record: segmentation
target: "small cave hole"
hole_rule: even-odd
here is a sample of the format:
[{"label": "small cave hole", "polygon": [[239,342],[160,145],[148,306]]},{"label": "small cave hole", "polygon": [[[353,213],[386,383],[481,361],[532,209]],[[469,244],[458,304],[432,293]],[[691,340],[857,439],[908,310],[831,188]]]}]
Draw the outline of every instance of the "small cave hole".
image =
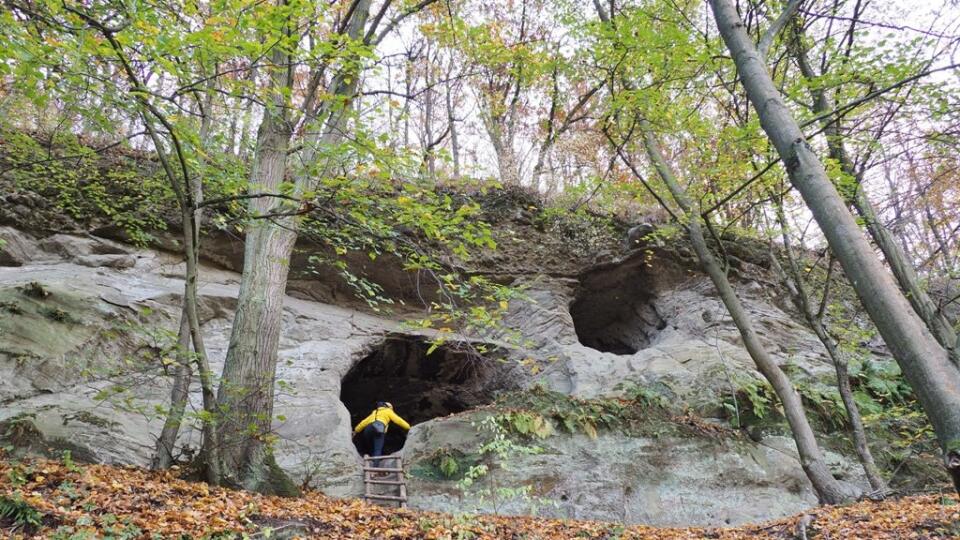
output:
[{"label": "small cave hole", "polygon": [[[468,410],[492,402],[496,391],[514,386],[508,374],[508,362],[495,359],[502,356],[495,348],[452,343],[441,345],[428,354],[431,345],[429,341],[416,336],[394,335],[389,337],[353,366],[341,382],[341,400],[350,412],[352,427],[364,419],[374,408],[378,401],[392,402],[395,412],[413,426],[431,419]],[[392,424],[387,431],[383,455],[394,453],[402,448],[406,439],[406,431]],[[355,437],[354,443],[359,453],[370,453],[361,437]]]},{"label": "small cave hole", "polygon": [[650,278],[641,267],[630,265],[616,267],[582,276],[578,292],[570,307],[570,312],[578,339],[583,345],[600,351],[622,355],[631,355],[653,344],[661,330],[668,325],[657,311],[655,304],[656,296]]}]

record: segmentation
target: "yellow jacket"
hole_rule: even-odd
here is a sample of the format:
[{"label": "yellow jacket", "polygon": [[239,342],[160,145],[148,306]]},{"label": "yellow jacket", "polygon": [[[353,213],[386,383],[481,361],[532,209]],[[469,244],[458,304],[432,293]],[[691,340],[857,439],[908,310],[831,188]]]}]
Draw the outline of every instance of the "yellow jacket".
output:
[{"label": "yellow jacket", "polygon": [[381,407],[376,409],[367,417],[359,423],[357,425],[354,430],[355,433],[359,433],[368,425],[375,421],[379,421],[384,424],[387,429],[391,422],[395,423],[405,430],[410,430],[410,425],[389,407]]}]

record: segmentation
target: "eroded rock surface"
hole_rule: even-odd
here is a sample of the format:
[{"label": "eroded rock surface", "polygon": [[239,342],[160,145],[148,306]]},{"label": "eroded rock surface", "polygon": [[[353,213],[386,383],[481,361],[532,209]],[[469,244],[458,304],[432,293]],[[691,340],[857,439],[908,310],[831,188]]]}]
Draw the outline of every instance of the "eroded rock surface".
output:
[{"label": "eroded rock surface", "polygon": [[[774,445],[759,445],[735,439],[682,436],[643,437],[601,433],[595,440],[583,434],[554,436],[535,442],[543,451],[534,455],[518,455],[510,459],[507,468],[497,467],[470,488],[462,498],[454,480],[445,480],[429,473],[430,459],[437,448],[462,451],[466,456],[484,440],[474,425],[478,419],[472,415],[460,415],[417,426],[412,430],[404,456],[414,472],[408,488],[413,506],[452,512],[475,509],[511,514],[533,513],[549,517],[608,520],[666,526],[736,524],[800,512],[817,504],[804,473],[796,465],[795,454]],[[498,488],[530,485],[533,489],[525,496],[496,495]]]},{"label": "eroded rock surface", "polygon": [[[148,465],[162,420],[154,410],[166,404],[170,381],[164,374],[160,342],[171,337],[179,312],[183,267],[174,256],[91,237],[56,235],[41,239],[7,229],[7,252],[18,267],[0,267],[0,297],[23,304],[25,314],[2,313],[0,342],[0,422],[30,421],[47,446],[67,448],[99,461]],[[516,274],[516,284],[525,287],[525,299],[512,300],[506,322],[518,333],[489,340],[507,359],[526,362],[503,386],[539,385],[581,398],[620,395],[637,385],[656,386],[705,417],[720,416],[719,399],[734,388],[734,376],[756,376],[737,333],[707,279],[682,258],[666,251],[640,251],[575,275]],[[663,525],[739,523],[793,513],[815,504],[815,497],[788,445],[772,449],[768,441],[641,437],[603,432],[597,439],[556,433],[542,443],[547,452],[522,458],[512,472],[499,472],[504,483],[537,485],[537,496],[553,502],[541,510],[548,515]],[[351,414],[341,398],[342,381],[359,362],[375,353],[391,335],[425,338],[391,319],[291,296],[286,298],[279,358],[275,431],[280,437],[277,462],[300,481],[339,497],[362,494],[359,456],[351,441]],[[758,318],[763,336],[782,363],[791,363],[814,378],[830,373],[814,337],[777,306],[762,284],[743,281],[739,285],[748,309]],[[213,371],[221,372],[240,277],[233,272],[205,266],[201,273],[201,319]],[[411,464],[446,445],[469,449],[480,439],[467,414],[427,420],[414,427],[403,449]],[[410,489],[412,507],[468,511],[452,482],[413,480]],[[599,341],[578,337],[578,326],[588,334],[617,331],[628,346],[607,353],[596,348]],[[41,283],[51,296],[27,301],[21,288],[32,282]],[[186,428],[178,444],[188,453],[200,446],[197,430]],[[436,414],[458,411],[441,407],[442,397],[424,402]],[[62,310],[70,319],[47,316],[50,308]],[[528,505],[510,503],[509,512],[526,512]],[[611,287],[623,287],[629,297],[619,298]],[[199,395],[193,395],[191,410],[199,409]],[[571,304],[579,304],[578,318],[571,315]],[[600,312],[610,320],[596,324]],[[837,458],[838,471],[849,463]],[[456,385],[442,390],[452,396]]]}]

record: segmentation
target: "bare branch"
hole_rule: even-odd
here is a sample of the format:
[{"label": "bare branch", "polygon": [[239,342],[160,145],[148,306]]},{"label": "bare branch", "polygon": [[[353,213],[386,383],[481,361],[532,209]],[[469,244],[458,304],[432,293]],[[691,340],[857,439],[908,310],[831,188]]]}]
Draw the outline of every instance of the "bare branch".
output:
[{"label": "bare branch", "polygon": [[422,0],[422,1],[404,11],[389,21],[386,27],[371,41],[372,35],[372,31],[375,31],[375,27],[371,28],[371,32],[368,32],[364,39],[368,44],[377,45],[398,25],[409,16],[421,11],[438,0]]},{"label": "bare branch", "polygon": [[803,0],[791,0],[781,14],[770,26],[763,35],[760,40],[758,46],[758,52],[762,60],[766,62],[767,56],[770,48],[776,36],[785,26],[796,12]]}]

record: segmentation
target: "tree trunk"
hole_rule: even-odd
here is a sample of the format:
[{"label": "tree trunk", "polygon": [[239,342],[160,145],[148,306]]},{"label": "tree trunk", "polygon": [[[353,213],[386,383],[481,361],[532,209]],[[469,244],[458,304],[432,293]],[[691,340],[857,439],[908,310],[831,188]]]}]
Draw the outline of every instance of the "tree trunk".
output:
[{"label": "tree trunk", "polygon": [[653,134],[652,127],[646,120],[640,119],[640,128],[646,152],[662,181],[666,184],[674,199],[683,211],[688,221],[685,225],[695,252],[703,267],[711,279],[739,331],[745,346],[759,371],[772,386],[781,403],[799,453],[801,465],[815,490],[821,503],[835,504],[852,499],[859,495],[833,478],[820,450],[813,431],[806,417],[800,397],[787,376],[766,350],[754,329],[750,318],[740,302],[723,269],[709,249],[705,240],[699,215],[692,203],[663,156],[663,152]]},{"label": "tree trunk", "polygon": [[[171,393],[171,408],[158,442],[156,468],[168,468],[172,462],[172,454],[183,419],[183,415],[188,398],[192,372],[190,365],[195,360],[200,379],[204,413],[202,417],[202,453],[201,460],[205,465],[206,480],[213,485],[220,484],[220,470],[219,447],[215,426],[217,410],[213,392],[212,377],[200,327],[198,312],[199,237],[202,218],[203,185],[200,178],[184,170],[184,184],[180,189],[167,160],[162,159],[179,202],[182,221],[185,263],[185,275],[183,305],[180,327],[178,333],[178,364]],[[207,81],[203,104],[199,107],[202,113],[199,135],[201,145],[207,145],[213,123],[213,78]],[[195,354],[191,359],[190,346],[192,341]]]},{"label": "tree trunk", "polygon": [[[190,363],[196,361],[201,385],[204,414],[202,418],[203,440],[202,444],[203,462],[206,466],[206,477],[208,482],[215,485],[220,483],[219,448],[215,427],[217,408],[213,395],[213,388],[208,360],[199,324],[197,287],[199,256],[198,224],[200,211],[190,209],[190,202],[184,200],[182,204],[183,232],[186,271],[185,275],[183,307],[178,335],[178,364],[171,393],[171,408],[158,441],[155,467],[168,468],[172,463],[172,452],[180,429],[189,392],[191,373]],[[193,206],[199,205],[202,195],[202,189],[199,180],[194,179],[188,187],[192,193]],[[195,353],[191,359],[189,346],[192,341]]]},{"label": "tree trunk", "polygon": [[545,171],[546,165],[546,158],[553,145],[553,140],[547,137],[541,144],[538,149],[536,161],[532,171],[531,183],[534,189],[543,192],[547,186],[542,186],[540,181]]},{"label": "tree trunk", "polygon": [[[246,162],[249,152],[248,148],[252,129],[251,127],[255,100],[251,99],[247,99],[243,108],[242,119],[240,127],[240,136],[237,145],[237,156],[241,161]],[[255,85],[258,75],[258,64],[254,64],[249,70],[249,81]]]},{"label": "tree trunk", "polygon": [[202,200],[202,187],[199,179],[192,177],[191,183],[188,187],[192,194],[192,205],[184,207],[183,213],[183,221],[186,262],[184,303],[200,381],[204,413],[202,420],[203,441],[202,445],[203,461],[206,466],[205,473],[207,481],[215,486],[221,483],[221,468],[219,436],[216,429],[216,423],[218,419],[218,409],[213,392],[212,376],[200,326],[198,306],[199,229],[200,213],[199,205]]},{"label": "tree trunk", "polygon": [[410,138],[410,108],[412,89],[414,83],[413,76],[413,60],[409,55],[405,66],[404,91],[404,95],[408,96],[405,101],[401,114],[403,121],[403,146],[408,149]]},{"label": "tree trunk", "polygon": [[944,453],[944,462],[960,493],[960,371],[914,311],[874,253],[840,195],[829,179],[824,168],[782,99],[731,1],[727,0],[709,0],[720,32],[736,64],[749,99],[758,113],[762,127],[777,149],[792,183],[801,194],[866,309],[917,395],[933,425]]},{"label": "tree trunk", "polygon": [[[453,90],[452,84],[448,80],[446,83],[446,90],[445,95],[447,119],[449,125],[451,150],[453,165],[453,179],[459,179],[461,175],[459,132],[456,123],[457,123],[454,111],[453,98],[452,94]],[[453,60],[451,57],[450,66],[447,71],[447,77],[449,79],[453,71]]]},{"label": "tree trunk", "polygon": [[[954,271],[954,261],[952,257],[949,237],[944,236],[934,216],[930,205],[929,200],[924,200],[924,212],[928,227],[931,231],[937,243],[937,248],[941,254],[942,270],[948,274]],[[954,350],[955,353],[960,352],[960,342],[957,342],[957,346]],[[956,355],[953,359],[957,360]]]},{"label": "tree trunk", "polygon": [[[921,286],[915,270],[904,254],[891,232],[884,227],[862,188],[858,188],[851,202],[865,222],[868,231],[883,254],[895,277],[917,315],[921,318],[940,345],[945,348],[953,363],[960,367],[960,352],[956,333],[950,323]],[[850,162],[848,160],[841,160],[841,164]]]},{"label": "tree trunk", "polygon": [[[179,354],[187,360],[178,366],[171,395],[171,409],[158,442],[157,467],[163,468],[162,464],[172,457],[172,451],[180,428],[189,390],[189,342],[192,341],[202,389],[204,413],[202,420],[204,462],[206,466],[207,481],[215,485],[220,483],[219,447],[215,427],[217,406],[212,397],[212,386],[209,366],[199,322],[197,293],[199,256],[199,229],[200,211],[198,206],[202,199],[202,185],[199,179],[185,173],[186,185],[182,187],[178,185],[167,160],[158,150],[162,162],[170,177],[181,208],[185,262],[185,273],[183,307],[178,338]],[[148,127],[157,147],[161,148],[153,127]]]},{"label": "tree trunk", "polygon": [[[217,399],[223,415],[218,439],[222,447],[222,475],[228,483],[253,491],[285,495],[298,494],[299,490],[276,463],[271,450],[275,436],[271,433],[277,357],[289,263],[297,237],[298,222],[293,215],[298,208],[284,200],[265,197],[250,200],[251,221],[246,231],[243,271],[234,322]],[[292,72],[287,70],[290,60],[283,51],[276,49],[271,73],[271,106],[266,110],[258,132],[255,158],[251,173],[251,184],[266,193],[278,193],[286,177],[286,161],[292,133],[287,114],[286,94],[293,83]],[[313,165],[322,151],[346,137],[348,111],[355,96],[359,77],[352,64],[337,73],[330,83],[322,107],[314,108],[313,103],[306,103],[304,124],[310,126],[298,157],[301,164]],[[353,6],[345,36],[356,40],[362,36],[372,0],[357,0]],[[318,178],[323,178],[337,160],[331,159],[321,167],[302,167],[306,171],[294,179],[294,196],[301,194]]]},{"label": "tree trunk", "polygon": [[424,139],[423,148],[425,153],[423,158],[426,171],[428,178],[432,179],[436,179],[436,158],[433,147],[434,141],[434,131],[433,127],[434,115],[434,94],[433,90],[434,78],[432,66],[431,49],[429,41],[425,52],[424,73],[424,81],[425,85],[424,98],[424,110],[423,117]]},{"label": "tree trunk", "polygon": [[[274,387],[278,347],[289,262],[296,236],[291,217],[265,218],[266,214],[285,211],[284,205],[268,198],[250,200],[249,209],[252,218],[246,232],[243,271],[235,316],[217,400],[222,413],[219,428],[223,478],[229,484],[260,492],[291,495],[296,490],[275,466],[271,452]],[[260,127],[250,182],[265,192],[277,192],[285,174],[290,132],[285,117],[268,110]]]},{"label": "tree trunk", "polygon": [[485,114],[484,125],[493,147],[497,163],[500,181],[508,185],[520,185],[519,165],[513,145],[513,141],[509,135],[509,129],[504,133],[504,120],[503,116],[495,117]]},{"label": "tree trunk", "polygon": [[177,364],[174,371],[173,385],[171,390],[170,407],[163,427],[156,443],[155,452],[151,465],[153,469],[161,470],[168,469],[174,462],[173,454],[176,441],[183,419],[186,406],[189,396],[189,389],[192,377],[192,362],[190,346],[191,340],[190,326],[185,305],[182,310],[178,334],[176,356]]},{"label": "tree trunk", "polygon": [[[828,333],[823,321],[814,310],[801,273],[793,252],[782,204],[777,200],[776,205],[777,217],[780,225],[789,275],[784,271],[776,255],[775,248],[771,240],[770,259],[773,267],[787,288],[795,306],[803,315],[808,325],[812,328],[824,347],[835,369],[838,388],[849,421],[851,434],[857,454],[872,489],[881,493],[886,490],[886,485],[871,453],[860,413],[853,394],[846,360],[838,348],[836,343]],[[828,283],[823,294],[827,294]]]}]

